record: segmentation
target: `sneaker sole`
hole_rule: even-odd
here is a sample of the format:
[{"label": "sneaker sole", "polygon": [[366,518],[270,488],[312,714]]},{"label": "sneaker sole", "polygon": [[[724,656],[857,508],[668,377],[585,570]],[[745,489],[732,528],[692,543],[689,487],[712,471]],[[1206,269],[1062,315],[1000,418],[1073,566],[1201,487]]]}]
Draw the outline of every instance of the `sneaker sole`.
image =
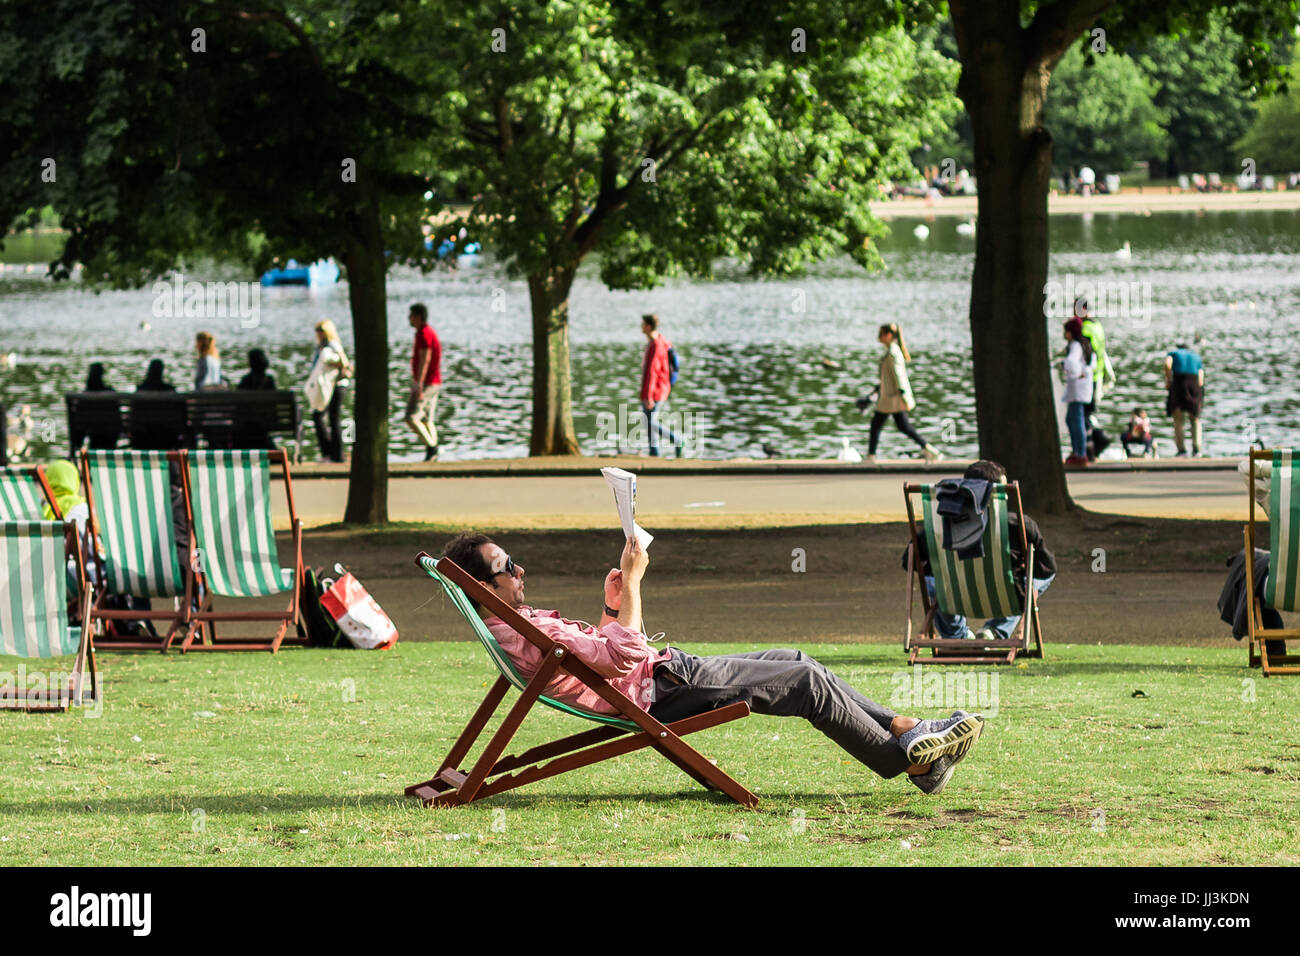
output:
[{"label": "sneaker sole", "polygon": [[907,756],[910,762],[917,765],[930,763],[944,755],[964,756],[982,733],[983,721],[974,716],[969,716],[942,733],[926,735],[912,742],[907,751]]}]

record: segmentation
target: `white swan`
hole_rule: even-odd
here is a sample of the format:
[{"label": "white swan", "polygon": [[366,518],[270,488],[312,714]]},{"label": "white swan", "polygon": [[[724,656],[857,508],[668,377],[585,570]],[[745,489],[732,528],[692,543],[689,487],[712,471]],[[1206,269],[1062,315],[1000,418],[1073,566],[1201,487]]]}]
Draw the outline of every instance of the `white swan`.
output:
[{"label": "white swan", "polygon": [[862,462],[862,456],[856,449],[852,448],[848,437],[841,437],[842,445],[837,454],[837,460],[844,462]]},{"label": "white swan", "polygon": [[969,238],[975,236],[976,227],[974,217],[966,221],[958,223],[956,227],[956,231],[958,235]]},{"label": "white swan", "polygon": [[929,230],[927,226],[923,224],[918,224],[913,231],[913,235],[919,240],[923,241],[927,239],[929,234]]},{"label": "white swan", "polygon": [[1130,241],[1126,240],[1120,249],[1115,251],[1115,256],[1122,259],[1129,259],[1132,257],[1132,253]]}]

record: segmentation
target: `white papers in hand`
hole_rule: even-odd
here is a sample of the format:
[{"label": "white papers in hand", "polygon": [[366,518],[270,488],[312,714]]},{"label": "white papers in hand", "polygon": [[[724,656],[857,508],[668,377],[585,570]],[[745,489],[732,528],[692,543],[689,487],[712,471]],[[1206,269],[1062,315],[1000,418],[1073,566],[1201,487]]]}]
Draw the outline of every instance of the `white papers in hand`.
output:
[{"label": "white papers in hand", "polygon": [[654,537],[635,523],[636,475],[618,467],[604,467],[600,471],[613,493],[625,538],[635,536],[642,549],[647,549]]}]

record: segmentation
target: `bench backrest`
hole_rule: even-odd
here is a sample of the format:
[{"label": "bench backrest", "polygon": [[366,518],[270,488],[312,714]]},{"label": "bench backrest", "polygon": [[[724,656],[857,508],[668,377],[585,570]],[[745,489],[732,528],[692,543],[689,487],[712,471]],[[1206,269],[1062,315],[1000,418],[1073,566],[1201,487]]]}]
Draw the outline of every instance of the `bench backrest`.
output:
[{"label": "bench backrest", "polygon": [[983,538],[983,557],[960,559],[956,552],[944,548],[942,517],[938,514],[933,485],[920,485],[923,508],[923,531],[935,581],[936,601],[940,612],[975,618],[988,619],[1020,614],[1023,608],[1017,589],[1010,549],[1007,484],[994,485],[989,497],[988,519]]}]

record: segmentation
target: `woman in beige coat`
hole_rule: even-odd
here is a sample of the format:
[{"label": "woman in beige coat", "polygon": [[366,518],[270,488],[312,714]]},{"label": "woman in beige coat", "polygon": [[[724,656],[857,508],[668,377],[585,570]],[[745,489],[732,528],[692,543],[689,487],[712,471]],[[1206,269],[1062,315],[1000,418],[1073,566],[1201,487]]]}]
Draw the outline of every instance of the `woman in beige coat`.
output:
[{"label": "woman in beige coat", "polygon": [[886,419],[892,415],[898,430],[921,446],[926,459],[934,462],[943,456],[938,449],[927,442],[910,423],[907,415],[916,405],[911,389],[905,364],[910,360],[899,326],[891,323],[880,327],[877,339],[887,348],[880,364],[880,378],[879,395],[870,427],[870,439],[868,460],[874,460],[881,431]]}]

